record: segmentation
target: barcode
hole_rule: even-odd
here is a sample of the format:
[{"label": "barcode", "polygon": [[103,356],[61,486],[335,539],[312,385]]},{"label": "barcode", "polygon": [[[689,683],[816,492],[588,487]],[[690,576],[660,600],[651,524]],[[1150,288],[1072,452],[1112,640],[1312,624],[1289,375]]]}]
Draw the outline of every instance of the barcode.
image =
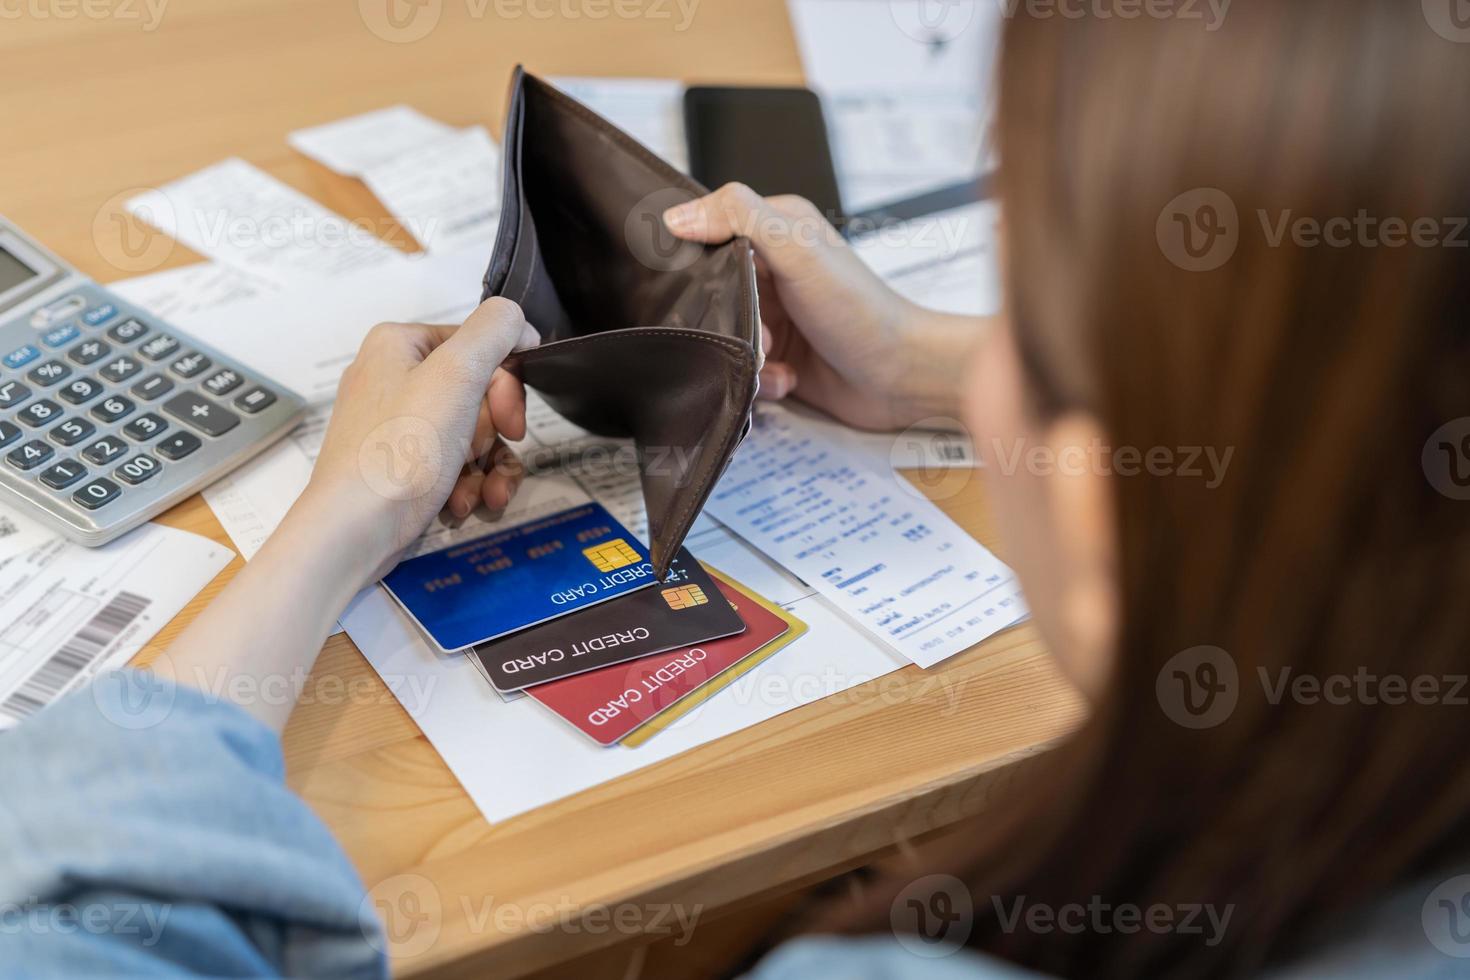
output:
[{"label": "barcode", "polygon": [[970,458],[969,447],[963,443],[942,441],[936,441],[935,446],[937,452],[941,459],[947,461],[964,461]]},{"label": "barcode", "polygon": [[127,592],[119,592],[15,691],[0,703],[0,712],[19,720],[24,720],[53,700],[117,638],[150,604],[150,599]]}]

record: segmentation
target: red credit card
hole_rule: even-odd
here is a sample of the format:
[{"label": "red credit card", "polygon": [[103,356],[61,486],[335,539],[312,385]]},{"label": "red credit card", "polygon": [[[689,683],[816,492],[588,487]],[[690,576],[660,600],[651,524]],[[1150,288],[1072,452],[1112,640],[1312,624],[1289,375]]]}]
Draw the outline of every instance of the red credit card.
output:
[{"label": "red credit card", "polygon": [[746,624],[745,632],[690,647],[611,666],[527,688],[525,692],[602,745],[610,745],[787,632],[790,624],[730,583],[718,578],[715,582]]}]

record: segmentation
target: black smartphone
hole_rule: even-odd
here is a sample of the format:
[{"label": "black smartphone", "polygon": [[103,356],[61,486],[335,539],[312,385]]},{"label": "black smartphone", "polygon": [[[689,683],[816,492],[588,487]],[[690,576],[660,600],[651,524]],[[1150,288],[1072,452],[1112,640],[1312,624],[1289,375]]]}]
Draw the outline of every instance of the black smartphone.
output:
[{"label": "black smartphone", "polygon": [[842,227],[843,211],[822,106],[817,94],[804,88],[690,86],[684,95],[684,112],[691,176],[712,189],[734,180],[747,184],[762,195],[795,194],[811,200],[835,225]]}]

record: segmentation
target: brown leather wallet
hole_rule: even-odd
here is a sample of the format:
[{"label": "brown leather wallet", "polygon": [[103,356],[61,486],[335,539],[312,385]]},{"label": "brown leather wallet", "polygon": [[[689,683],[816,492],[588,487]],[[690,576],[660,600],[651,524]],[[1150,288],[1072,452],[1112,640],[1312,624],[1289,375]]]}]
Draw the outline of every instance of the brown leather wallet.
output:
[{"label": "brown leather wallet", "polygon": [[707,191],[580,103],[518,67],[512,80],[503,141],[503,200],[498,234],[485,278],[482,299],[500,295],[519,303],[542,339],[541,346],[513,354],[506,365],[567,419],[596,434],[634,439],[649,525],[652,564],[660,580],[749,426],[762,355],[752,247],[744,237],[714,247],[676,240],[662,223],[662,210]]}]

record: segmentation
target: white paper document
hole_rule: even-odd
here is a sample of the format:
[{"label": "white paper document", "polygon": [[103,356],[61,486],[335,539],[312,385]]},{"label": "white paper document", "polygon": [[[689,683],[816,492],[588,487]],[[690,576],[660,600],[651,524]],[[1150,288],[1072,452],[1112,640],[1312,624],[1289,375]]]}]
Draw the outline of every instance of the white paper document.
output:
[{"label": "white paper document", "polygon": [[684,83],[675,79],[631,78],[553,77],[550,82],[607,119],[682,172],[688,171],[688,156],[683,113]]},{"label": "white paper document", "polygon": [[500,821],[571,795],[766,720],[791,709],[881,677],[905,665],[903,660],[857,630],[821,597],[719,527],[711,526],[685,542],[695,556],[795,614],[809,626],[809,632],[637,749],[603,748],[527,697],[508,702],[497,696],[466,654],[442,654],[423,638],[408,616],[379,588],[362,592],[341,619],[349,634],[416,722],[489,822]]},{"label": "white paper document", "polygon": [[0,729],[18,723],[63,694],[108,669],[124,665],[234,557],[229,550],[204,537],[150,523],[100,548],[84,548],[58,536],[0,563]]},{"label": "white paper document", "polygon": [[217,308],[258,298],[278,291],[281,287],[277,282],[259,277],[232,266],[214,262],[204,262],[110,283],[107,287],[129,301],[164,319],[176,321],[209,313]]},{"label": "white paper document", "polygon": [[992,315],[1002,308],[1002,295],[997,258],[998,207],[994,201],[988,200],[886,226],[852,240],[854,252],[900,294],[922,306],[944,312],[973,316]]},{"label": "white paper document", "polygon": [[991,78],[1001,23],[1002,4],[985,0],[887,0],[790,0],[789,7],[807,82],[823,98],[844,207],[851,213],[969,179],[988,169],[985,138],[992,107]]},{"label": "white paper document", "polygon": [[293,132],[287,136],[287,142],[296,150],[336,172],[345,176],[360,177],[374,167],[453,132],[453,128],[429,117],[406,105],[398,105],[376,110]]},{"label": "white paper document", "polygon": [[128,200],[126,207],[129,213],[210,258],[283,285],[338,275],[368,266],[379,267],[408,261],[402,253],[384,243],[372,230],[349,221],[241,159],[231,158]]},{"label": "white paper document", "polygon": [[479,126],[441,135],[374,164],[362,173],[363,180],[400,224],[429,252],[450,252],[477,246],[483,248],[487,260],[497,230],[501,193],[499,178],[499,151],[484,128]]},{"label": "white paper document", "polygon": [[758,411],[754,427],[709,499],[708,513],[807,582],[870,633],[914,663],[927,668],[1017,622],[1027,614],[1015,573],[928,501],[897,486],[894,474],[870,467],[861,456],[811,433],[798,419],[774,406]]}]

